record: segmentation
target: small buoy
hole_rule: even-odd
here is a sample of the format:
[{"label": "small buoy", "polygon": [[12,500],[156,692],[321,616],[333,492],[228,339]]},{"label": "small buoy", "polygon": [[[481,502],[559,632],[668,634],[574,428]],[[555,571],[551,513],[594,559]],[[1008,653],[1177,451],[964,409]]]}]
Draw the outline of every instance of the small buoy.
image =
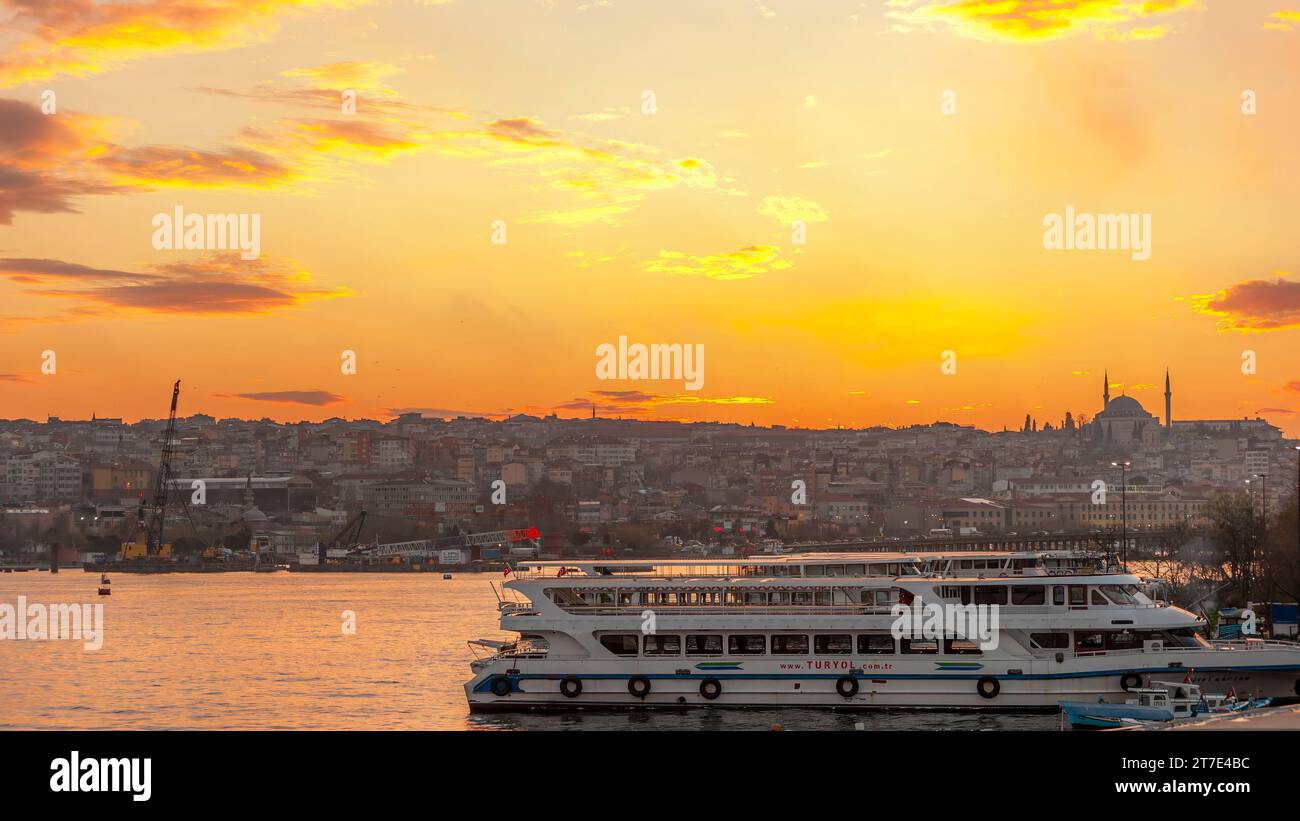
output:
[{"label": "small buoy", "polygon": [[111,595],[111,588],[102,586],[98,588],[98,594],[102,596]]}]

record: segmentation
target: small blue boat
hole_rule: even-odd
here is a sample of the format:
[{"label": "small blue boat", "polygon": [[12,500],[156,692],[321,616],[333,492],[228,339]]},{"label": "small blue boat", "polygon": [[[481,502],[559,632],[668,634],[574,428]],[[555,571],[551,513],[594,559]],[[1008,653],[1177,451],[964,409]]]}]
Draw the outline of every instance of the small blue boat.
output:
[{"label": "small blue boat", "polygon": [[1157,723],[1172,721],[1174,716],[1170,710],[1154,707],[1136,705],[1080,702],[1061,702],[1060,704],[1072,728],[1079,729],[1109,729],[1140,724]]},{"label": "small blue boat", "polygon": [[1198,686],[1191,683],[1151,682],[1152,686],[1131,691],[1133,697],[1122,703],[1064,701],[1059,703],[1070,726],[1076,729],[1110,729],[1161,723],[1193,717],[1207,709]]}]

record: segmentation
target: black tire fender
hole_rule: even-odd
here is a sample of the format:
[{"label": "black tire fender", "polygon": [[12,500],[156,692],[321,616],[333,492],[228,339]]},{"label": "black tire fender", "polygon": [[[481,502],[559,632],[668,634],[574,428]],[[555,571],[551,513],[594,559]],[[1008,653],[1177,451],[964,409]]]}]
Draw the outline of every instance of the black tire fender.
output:
[{"label": "black tire fender", "polygon": [[514,689],[513,683],[508,676],[502,675],[497,675],[492,678],[490,685],[490,690],[495,696],[502,697],[509,695]]},{"label": "black tire fender", "polygon": [[700,682],[699,689],[700,695],[707,700],[714,700],[722,693],[722,687],[720,681],[712,677],[706,677]]},{"label": "black tire fender", "polygon": [[559,688],[561,693],[568,698],[575,698],[581,695],[583,687],[581,680],[573,676],[567,676],[560,680]]},{"label": "black tire fender", "polygon": [[1133,673],[1128,673],[1121,677],[1121,687],[1126,691],[1130,691],[1142,687],[1142,678],[1139,674]]},{"label": "black tire fender", "polygon": [[848,698],[852,698],[858,694],[860,687],[858,680],[853,675],[845,675],[836,680],[835,687],[837,692],[841,697]]},{"label": "black tire fender", "polygon": [[1000,692],[1000,683],[995,677],[983,677],[977,681],[977,691],[982,698],[989,699],[994,699]]},{"label": "black tire fender", "polygon": [[651,682],[646,676],[632,676],[627,683],[627,689],[632,696],[643,700],[651,691]]}]

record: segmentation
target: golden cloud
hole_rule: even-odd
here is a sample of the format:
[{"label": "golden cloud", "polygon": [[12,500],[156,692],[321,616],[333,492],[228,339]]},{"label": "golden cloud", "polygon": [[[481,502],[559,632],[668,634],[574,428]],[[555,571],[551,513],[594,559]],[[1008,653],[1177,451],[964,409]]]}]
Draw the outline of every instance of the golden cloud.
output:
[{"label": "golden cloud", "polygon": [[404,69],[389,63],[373,61],[343,61],[313,66],[289,69],[280,73],[289,78],[309,80],[313,87],[332,91],[355,90],[366,90],[391,96],[396,93],[382,82],[388,77],[402,72]]},{"label": "golden cloud", "polygon": [[113,70],[126,63],[153,56],[234,48],[267,41],[277,31],[280,17],[318,9],[337,9],[363,4],[369,0],[137,0],[129,3],[67,2],[31,2],[27,0],[0,0],[0,9],[11,12],[7,20],[0,20],[8,30],[19,32],[19,40],[0,61],[0,88],[66,75],[85,77]]},{"label": "golden cloud", "polygon": [[646,272],[690,276],[706,276],[713,279],[728,280],[746,279],[771,271],[786,270],[793,264],[781,258],[778,248],[766,245],[751,245],[729,253],[706,256],[689,256],[681,252],[667,250],[661,251],[658,258],[642,263],[640,267]]},{"label": "golden cloud", "polygon": [[1300,23],[1300,10],[1294,10],[1284,9],[1272,13],[1264,24],[1265,28],[1287,32],[1294,30],[1295,26]]},{"label": "golden cloud", "polygon": [[1012,42],[1039,42],[1088,33],[1107,39],[1154,39],[1164,36],[1170,29],[1165,25],[1144,25],[1150,18],[1174,14],[1198,6],[1196,0],[937,0],[894,0],[886,16],[894,20],[895,31],[941,30],[980,40]]},{"label": "golden cloud", "polygon": [[829,220],[829,216],[823,208],[815,202],[796,196],[766,196],[758,210],[759,214],[776,218],[784,226],[790,226],[794,220],[801,220],[806,223],[825,222]]},{"label": "golden cloud", "polygon": [[679,405],[772,405],[775,401],[768,397],[746,396],[705,397],[692,394],[659,394],[636,390],[595,390],[588,392],[588,397],[578,397],[555,406],[554,410],[575,410],[588,411],[594,408],[599,412],[616,413],[622,415],[634,414],[653,415],[657,407]]}]

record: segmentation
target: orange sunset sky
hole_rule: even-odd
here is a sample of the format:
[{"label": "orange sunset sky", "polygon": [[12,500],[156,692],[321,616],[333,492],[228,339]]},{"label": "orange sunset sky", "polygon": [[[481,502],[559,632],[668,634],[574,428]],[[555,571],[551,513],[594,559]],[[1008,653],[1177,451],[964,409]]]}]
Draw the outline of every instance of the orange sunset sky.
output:
[{"label": "orange sunset sky", "polygon": [[[1164,367],[1172,369],[1175,419],[1261,416],[1300,436],[1300,230],[1300,2],[1215,0],[763,0],[369,0],[0,0],[0,417],[164,416],[171,381],[182,378],[181,412],[288,420],[426,413],[607,415],[824,427],[950,421],[993,429],[1098,411],[1103,377],[1162,417]],[[1046,251],[1043,218],[1069,206],[1081,212],[1151,214],[1151,259],[1137,262],[1125,251]],[[678,381],[598,381],[595,348],[618,340],[705,345],[705,384],[694,392]],[[221,251],[155,250],[152,217],[180,206],[187,212],[260,214],[260,258]],[[341,373],[342,351],[357,352],[357,374]],[[956,353],[957,373],[941,374],[942,352]],[[344,91],[355,91],[356,113],[342,111]],[[506,243],[491,242],[496,220],[505,222]],[[42,372],[43,352],[55,352],[56,372]],[[1241,372],[1248,349],[1258,371]]]}]

